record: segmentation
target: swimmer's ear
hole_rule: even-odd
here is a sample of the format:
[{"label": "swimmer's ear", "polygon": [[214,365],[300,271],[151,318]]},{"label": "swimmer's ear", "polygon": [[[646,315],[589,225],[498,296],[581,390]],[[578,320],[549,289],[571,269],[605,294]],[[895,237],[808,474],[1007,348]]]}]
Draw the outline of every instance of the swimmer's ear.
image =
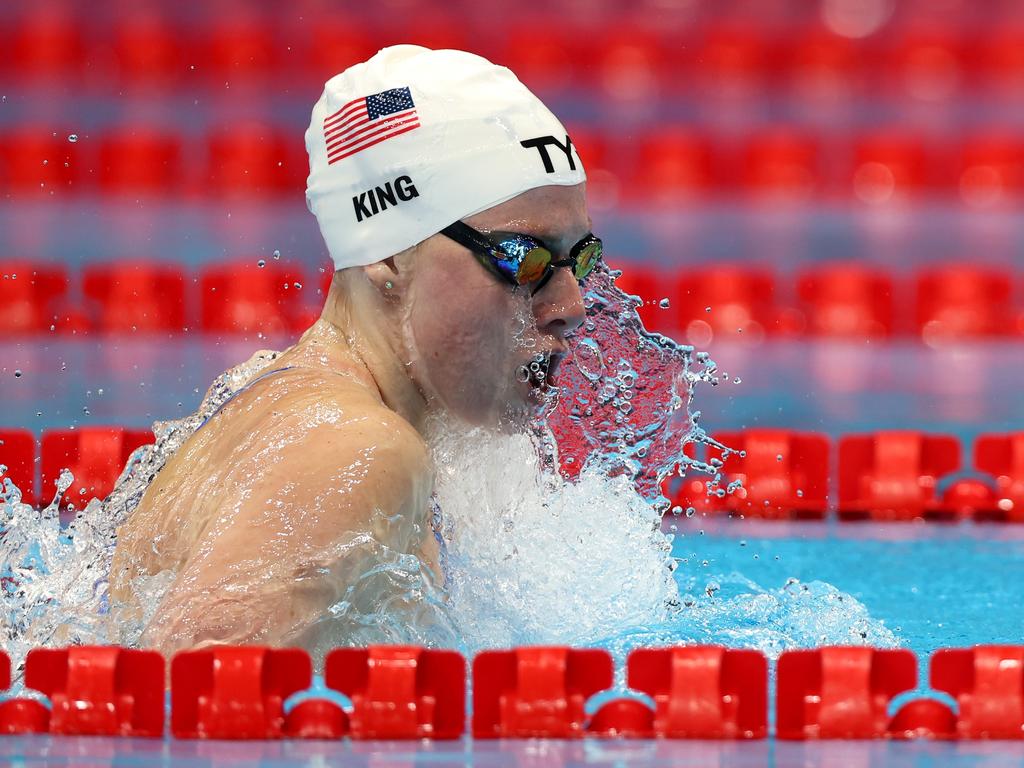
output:
[{"label": "swimmer's ear", "polygon": [[382,295],[392,296],[401,291],[403,286],[402,273],[395,262],[394,255],[377,262],[363,267],[363,271],[367,278]]}]

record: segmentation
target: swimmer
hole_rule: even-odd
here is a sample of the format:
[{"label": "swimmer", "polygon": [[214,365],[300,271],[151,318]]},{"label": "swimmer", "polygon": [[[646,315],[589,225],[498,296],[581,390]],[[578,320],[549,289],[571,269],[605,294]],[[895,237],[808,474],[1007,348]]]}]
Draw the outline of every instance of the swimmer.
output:
[{"label": "swimmer", "polygon": [[146,621],[140,644],[168,652],[220,643],[259,643],[322,648],[359,641],[358,622],[322,620],[356,602],[366,617],[379,605],[407,601],[407,585],[376,562],[415,557],[435,582],[443,582],[441,542],[432,497],[434,476],[424,436],[430,416],[442,412],[466,423],[504,430],[522,429],[543,403],[567,349],[566,337],[585,320],[580,285],[601,258],[601,241],[591,233],[582,163],[561,122],[509,71],[472,54],[404,45],[384,49],[327,82],[305,137],[311,163],[306,195],[336,268],[321,316],[292,347],[275,356],[203,423],[165,463],[119,531],[110,578],[112,604],[131,607],[139,578],[169,572],[173,580]]}]

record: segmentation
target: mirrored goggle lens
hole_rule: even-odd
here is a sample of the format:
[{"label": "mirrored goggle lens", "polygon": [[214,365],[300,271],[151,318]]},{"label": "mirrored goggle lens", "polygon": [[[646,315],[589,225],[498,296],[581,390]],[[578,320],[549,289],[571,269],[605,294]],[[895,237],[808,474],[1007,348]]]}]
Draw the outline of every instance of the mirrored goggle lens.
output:
[{"label": "mirrored goggle lens", "polygon": [[574,274],[577,280],[583,280],[591,273],[598,263],[602,255],[603,247],[601,241],[595,241],[586,245],[577,255]]},{"label": "mirrored goggle lens", "polygon": [[527,251],[522,258],[516,272],[516,280],[519,285],[526,285],[537,281],[544,275],[545,271],[552,260],[552,254],[546,249],[539,247],[534,247]]}]

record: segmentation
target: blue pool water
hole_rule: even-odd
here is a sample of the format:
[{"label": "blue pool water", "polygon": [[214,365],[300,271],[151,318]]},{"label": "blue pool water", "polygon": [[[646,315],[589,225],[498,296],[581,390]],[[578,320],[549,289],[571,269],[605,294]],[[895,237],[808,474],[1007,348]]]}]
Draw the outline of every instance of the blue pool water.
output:
[{"label": "blue pool water", "polygon": [[[676,522],[680,531],[674,544],[675,555],[709,561],[706,570],[716,575],[734,572],[765,587],[782,585],[789,579],[826,582],[861,602],[872,618],[884,622],[901,645],[915,651],[923,660],[937,648],[989,643],[1024,643],[1024,528],[1000,524],[826,523],[811,522],[785,523],[744,520],[682,519]],[[740,588],[725,583],[711,600],[726,600]]]}]

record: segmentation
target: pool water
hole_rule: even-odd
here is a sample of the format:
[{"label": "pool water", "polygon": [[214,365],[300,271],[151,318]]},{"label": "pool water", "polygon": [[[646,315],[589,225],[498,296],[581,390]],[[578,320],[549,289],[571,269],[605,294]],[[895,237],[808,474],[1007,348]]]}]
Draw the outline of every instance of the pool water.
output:
[{"label": "pool water", "polygon": [[[675,522],[679,530],[672,549],[675,556],[709,561],[704,570],[722,582],[721,574],[736,573],[765,587],[784,585],[788,579],[826,582],[859,601],[873,619],[881,622],[891,631],[900,645],[914,650],[923,661],[935,648],[994,643],[1024,643],[1024,529],[1011,525],[805,522],[791,523],[686,518]],[[706,601],[725,601],[745,591],[741,585],[722,583],[722,589]]]}]

